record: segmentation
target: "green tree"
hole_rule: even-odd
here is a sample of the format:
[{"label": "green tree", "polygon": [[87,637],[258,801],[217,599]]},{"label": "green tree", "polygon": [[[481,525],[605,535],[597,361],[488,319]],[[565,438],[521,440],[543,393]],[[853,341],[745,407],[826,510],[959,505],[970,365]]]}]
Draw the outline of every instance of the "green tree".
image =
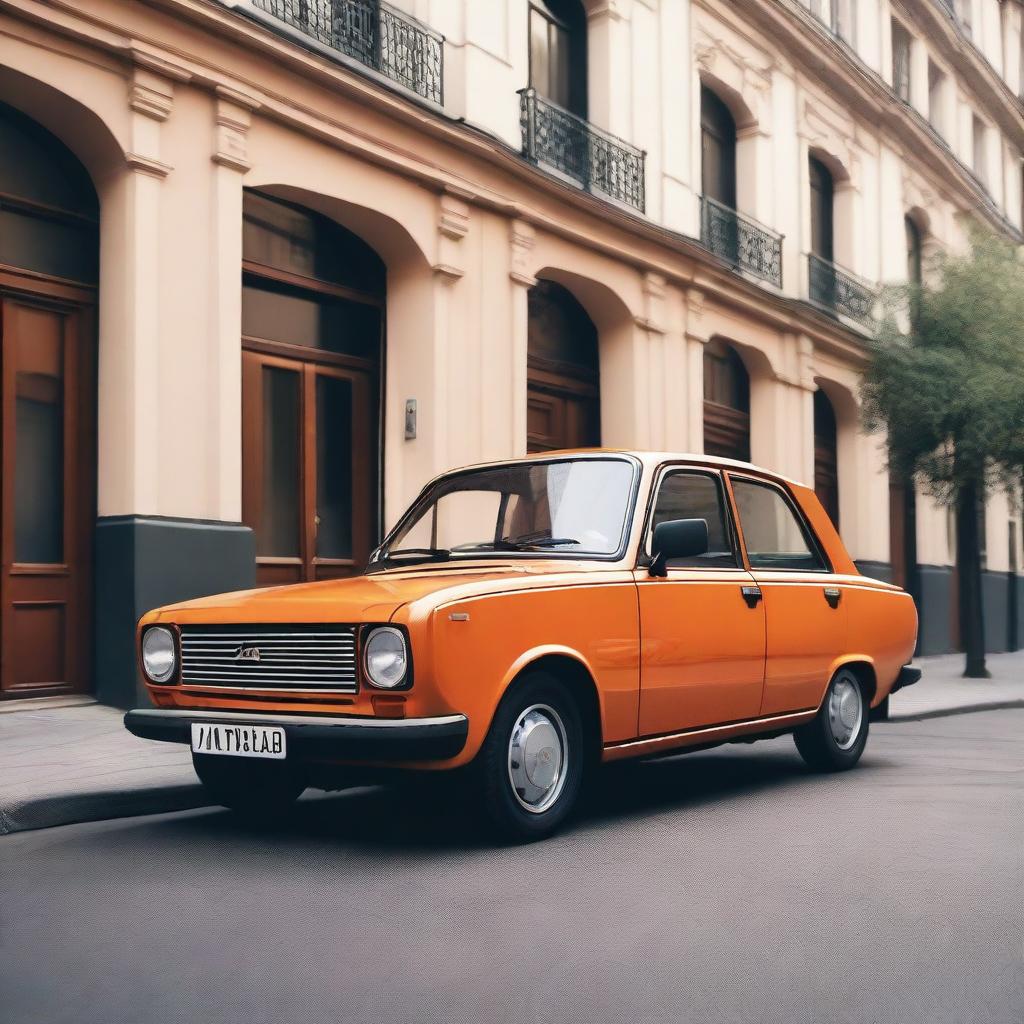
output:
[{"label": "green tree", "polygon": [[867,427],[888,430],[891,469],[905,479],[918,479],[933,496],[955,508],[960,624],[966,655],[965,676],[986,678],[979,525],[979,509],[990,486],[1019,483],[1024,465],[1024,265],[1015,246],[979,229],[965,255],[937,259],[925,285],[910,284],[889,289],[883,297],[883,315],[870,348],[870,361],[862,386]]}]

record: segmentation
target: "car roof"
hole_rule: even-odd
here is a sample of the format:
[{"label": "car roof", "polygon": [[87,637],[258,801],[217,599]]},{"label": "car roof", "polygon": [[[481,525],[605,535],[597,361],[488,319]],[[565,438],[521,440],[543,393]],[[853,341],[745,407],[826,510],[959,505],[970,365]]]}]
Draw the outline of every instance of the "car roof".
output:
[{"label": "car roof", "polygon": [[462,468],[474,469],[505,465],[514,463],[583,456],[625,456],[637,459],[649,469],[667,462],[691,462],[715,467],[751,471],[775,480],[796,486],[805,486],[786,476],[751,463],[699,453],[618,448],[590,448],[562,449],[473,464]]}]

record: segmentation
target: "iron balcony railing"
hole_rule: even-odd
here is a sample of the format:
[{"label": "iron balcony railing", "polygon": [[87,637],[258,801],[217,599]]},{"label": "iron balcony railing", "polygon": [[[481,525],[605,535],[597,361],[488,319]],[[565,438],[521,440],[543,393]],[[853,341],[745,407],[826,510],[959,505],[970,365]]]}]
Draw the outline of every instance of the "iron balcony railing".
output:
[{"label": "iron balcony railing", "polygon": [[733,209],[707,196],[701,196],[701,228],[700,239],[705,248],[734,266],[782,288],[782,236],[740,215]]},{"label": "iron balcony railing", "polygon": [[571,178],[588,191],[598,192],[643,212],[645,207],[645,152],[600,129],[539,95],[533,87],[518,91],[521,98],[521,121],[524,157],[534,163],[547,166]]},{"label": "iron balcony railing", "polygon": [[441,35],[379,0],[253,0],[254,6],[311,38],[353,59],[432,102],[443,106],[444,39]]},{"label": "iron balcony railing", "polygon": [[809,295],[811,302],[836,315],[843,315],[866,326],[873,324],[876,298],[875,290],[867,283],[832,263],[813,254],[808,254],[809,274]]}]

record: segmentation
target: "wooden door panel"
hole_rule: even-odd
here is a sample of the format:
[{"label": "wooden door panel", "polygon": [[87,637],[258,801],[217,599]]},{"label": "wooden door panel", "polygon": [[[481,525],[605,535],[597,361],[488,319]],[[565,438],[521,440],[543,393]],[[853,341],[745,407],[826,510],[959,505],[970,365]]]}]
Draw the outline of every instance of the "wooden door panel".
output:
[{"label": "wooden door panel", "polygon": [[269,355],[258,351],[243,351],[243,518],[256,534],[258,583],[268,586],[354,575],[362,570],[376,541],[377,461],[375,375],[364,371]]},{"label": "wooden door panel", "polygon": [[86,690],[90,681],[91,536],[94,517],[94,482],[92,344],[92,310],[53,303],[43,297],[4,299],[0,308],[0,338],[2,342],[2,433],[3,477],[0,605],[2,609],[0,689],[3,695],[39,695]]}]

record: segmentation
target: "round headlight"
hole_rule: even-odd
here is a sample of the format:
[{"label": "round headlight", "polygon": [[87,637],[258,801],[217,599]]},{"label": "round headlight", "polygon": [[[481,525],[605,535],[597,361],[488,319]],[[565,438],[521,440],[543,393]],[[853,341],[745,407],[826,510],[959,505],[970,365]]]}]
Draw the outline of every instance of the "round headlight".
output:
[{"label": "round headlight", "polygon": [[165,683],[171,679],[176,669],[176,653],[174,636],[170,629],[162,627],[150,627],[142,636],[142,657],[144,671],[151,681],[158,683]]},{"label": "round headlight", "polygon": [[386,689],[392,689],[401,685],[406,678],[408,663],[406,641],[401,631],[392,627],[380,627],[370,632],[365,643],[364,658],[365,672],[370,683],[376,687]]}]

